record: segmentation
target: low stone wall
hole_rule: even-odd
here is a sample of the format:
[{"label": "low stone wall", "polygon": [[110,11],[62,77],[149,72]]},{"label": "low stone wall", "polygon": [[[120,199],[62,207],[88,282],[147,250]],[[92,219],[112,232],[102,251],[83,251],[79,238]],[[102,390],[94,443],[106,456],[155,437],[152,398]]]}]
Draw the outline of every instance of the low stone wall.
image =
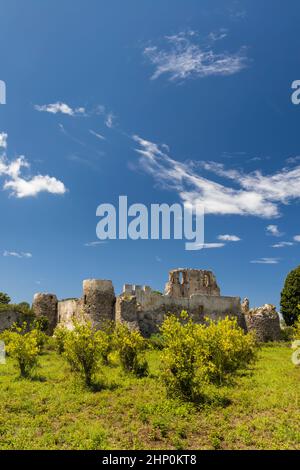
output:
[{"label": "low stone wall", "polygon": [[0,333],[7,329],[10,329],[14,323],[19,321],[20,319],[21,321],[21,313],[14,311],[8,310],[6,311],[0,311]]}]

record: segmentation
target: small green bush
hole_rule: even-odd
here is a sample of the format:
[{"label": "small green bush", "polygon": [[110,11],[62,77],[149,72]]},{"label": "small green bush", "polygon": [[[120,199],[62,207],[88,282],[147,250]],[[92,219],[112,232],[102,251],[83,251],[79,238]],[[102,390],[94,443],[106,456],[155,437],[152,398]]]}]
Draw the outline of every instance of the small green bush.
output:
[{"label": "small green bush", "polygon": [[149,343],[150,348],[158,350],[162,350],[164,347],[164,341],[163,336],[159,333],[155,333],[157,334],[152,334],[148,340],[148,345]]},{"label": "small green bush", "polygon": [[[173,315],[168,316],[164,321],[160,328],[164,341],[165,347],[161,355],[162,363],[162,379],[166,387],[168,396],[173,397],[179,396],[185,399],[193,401],[201,397],[203,386],[203,377],[198,372],[198,360],[199,344],[197,344],[197,332],[196,327],[190,318],[188,318],[187,313],[183,311],[180,319]],[[184,319],[185,323],[181,324]]]},{"label": "small green bush", "polygon": [[58,325],[55,329],[53,333],[54,345],[56,351],[61,355],[65,352],[65,344],[69,331],[66,327],[62,325]]},{"label": "small green bush", "polygon": [[64,350],[65,348],[64,356],[70,364],[72,370],[77,373],[83,378],[86,385],[90,387],[93,383],[96,372],[99,370],[103,348],[107,346],[103,342],[103,336],[101,331],[97,331],[89,322],[81,324],[74,322],[74,330],[69,332],[66,336],[64,343]]},{"label": "small green bush", "polygon": [[0,304],[5,305],[9,304],[11,300],[11,299],[8,295],[8,294],[1,292],[0,293]]},{"label": "small green bush", "polygon": [[101,326],[101,331],[100,329],[99,334],[102,338],[102,344],[101,355],[103,363],[107,365],[109,364],[109,354],[113,351],[114,343],[114,338],[115,322],[111,321],[106,321],[108,322],[103,322]]},{"label": "small green bush", "polygon": [[293,326],[283,326],[281,329],[282,336],[282,340],[285,341],[290,341],[294,338],[295,330]]},{"label": "small green bush", "polygon": [[33,327],[45,333],[46,332],[47,332],[49,324],[49,319],[45,316],[41,316],[36,318],[33,320]]},{"label": "small green bush", "polygon": [[1,338],[5,343],[5,347],[7,354],[17,361],[17,363],[20,373],[20,377],[29,378],[37,366],[38,364],[38,355],[40,351],[36,331],[37,330],[27,331],[27,325],[25,324],[21,327],[15,326],[13,331],[6,331],[2,333]]},{"label": "small green bush", "polygon": [[121,364],[124,371],[132,373],[139,377],[148,375],[148,364],[144,357],[143,353],[146,347],[146,342],[138,330],[130,330],[127,325],[120,323],[115,327],[114,342],[119,354]]}]

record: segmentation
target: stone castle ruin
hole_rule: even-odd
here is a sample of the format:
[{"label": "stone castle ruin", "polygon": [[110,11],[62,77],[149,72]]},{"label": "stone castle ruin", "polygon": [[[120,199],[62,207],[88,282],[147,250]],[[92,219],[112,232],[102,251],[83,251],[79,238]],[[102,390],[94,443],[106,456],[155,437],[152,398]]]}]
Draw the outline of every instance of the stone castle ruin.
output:
[{"label": "stone castle ruin", "polygon": [[[49,334],[53,333],[55,326],[63,325],[70,329],[73,328],[73,320],[85,318],[98,328],[110,321],[126,323],[131,329],[138,329],[146,338],[159,331],[159,327],[167,313],[179,314],[185,309],[196,322],[203,323],[206,316],[213,319],[224,318],[228,315],[237,318],[238,323],[245,331],[255,329],[259,330],[258,338],[271,340],[280,338],[279,316],[276,312],[271,317],[260,312],[258,317],[254,312],[249,310],[249,304],[242,303],[239,297],[222,296],[214,275],[211,271],[194,269],[175,269],[169,272],[169,278],[163,294],[153,290],[148,286],[125,284],[122,293],[116,297],[112,281],[108,280],[83,280],[83,297],[60,300],[53,294],[39,293],[34,296],[33,309],[37,316],[46,316],[49,321]],[[265,334],[261,332],[265,330],[269,331]]]},{"label": "stone castle ruin", "polygon": [[[186,310],[195,322],[202,323],[206,317],[213,319],[221,319],[227,316],[236,317],[239,325],[246,331],[256,331],[259,341],[279,340],[281,336],[279,317],[274,306],[267,304],[261,308],[250,309],[248,298],[241,303],[240,297],[222,296],[214,274],[210,271],[195,269],[174,269],[169,272],[169,278],[163,294],[153,290],[148,286],[125,284],[121,295],[116,295],[112,281],[91,279],[83,281],[83,293],[81,298],[70,298],[62,300],[58,300],[55,294],[43,293],[36,293],[33,300],[33,312],[38,317],[45,316],[48,320],[48,334],[52,334],[57,325],[63,325],[70,329],[74,328],[73,321],[85,319],[90,321],[97,329],[110,322],[121,322],[126,324],[132,329],[138,329],[146,338],[157,332],[166,314],[172,313],[179,315],[182,310]],[[4,329],[9,328],[18,318],[17,312],[10,312],[8,304],[8,312],[0,312],[0,332]]]}]

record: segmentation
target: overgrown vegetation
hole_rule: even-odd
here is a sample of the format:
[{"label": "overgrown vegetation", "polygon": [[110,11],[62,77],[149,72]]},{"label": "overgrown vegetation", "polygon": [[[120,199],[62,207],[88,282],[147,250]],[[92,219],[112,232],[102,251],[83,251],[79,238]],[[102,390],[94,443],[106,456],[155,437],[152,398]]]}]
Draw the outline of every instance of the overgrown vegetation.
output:
[{"label": "overgrown vegetation", "polygon": [[293,336],[292,334],[293,339],[298,340],[300,340],[300,317],[299,317],[294,325],[293,330]]},{"label": "overgrown vegetation", "polygon": [[148,365],[143,353],[145,351],[147,343],[140,333],[140,332],[135,330],[131,331],[126,324],[118,324],[115,329],[114,338],[114,342],[116,347],[119,354],[121,364],[125,372],[129,372],[134,374],[139,377],[144,376],[148,374]]},{"label": "overgrown vegetation", "polygon": [[236,375],[234,386],[225,383],[222,387],[210,385],[210,400],[199,405],[177,399],[166,399],[165,387],[159,379],[161,364],[160,351],[146,349],[145,353],[149,366],[149,375],[141,379],[133,375],[123,373],[117,357],[113,353],[110,358],[111,366],[101,366],[101,375],[95,374],[95,381],[103,380],[103,388],[98,392],[79,386],[73,379],[74,375],[63,358],[54,351],[47,351],[39,357],[43,380],[16,380],[15,360],[8,356],[6,365],[0,365],[0,449],[122,449],[126,450],[141,449],[300,449],[300,409],[299,368],[292,363],[290,345],[273,343],[262,347],[258,354],[258,360],[245,371]]},{"label": "overgrown vegetation", "polygon": [[10,303],[11,299],[8,294],[1,292],[0,293],[0,304],[2,305],[6,305]]},{"label": "overgrown vegetation", "polygon": [[[88,323],[75,323],[73,332],[61,326],[56,328],[53,338],[48,338],[42,330],[47,326],[43,321],[14,326],[10,331],[5,331],[0,338],[5,341],[8,355],[6,365],[0,365],[0,449],[203,449],[300,448],[300,434],[297,428],[300,414],[297,404],[299,400],[299,368],[292,363],[290,343],[264,345],[258,352],[253,337],[244,333],[233,319],[228,318],[215,322],[208,319],[205,325],[194,324],[185,311],[179,317],[168,315],[159,333],[146,341],[138,332],[121,323],[114,329],[111,325],[99,332]],[[293,326],[293,338],[300,339],[300,321]],[[28,380],[16,380],[14,368],[17,364],[20,376]],[[80,386],[74,378],[78,375],[87,387]],[[34,375],[38,364],[43,376]]]},{"label": "overgrown vegetation", "polygon": [[95,375],[100,367],[100,360],[103,356],[103,352],[107,351],[108,338],[105,332],[97,330],[89,323],[78,323],[74,322],[74,329],[66,334],[64,340],[64,356],[70,365],[72,370],[80,375],[84,380],[85,384],[89,387],[93,384]]},{"label": "overgrown vegetation", "polygon": [[284,286],[281,293],[281,303],[280,301],[281,308],[281,312],[287,326],[291,326],[296,322],[300,315],[300,266],[291,271],[286,278]]},{"label": "overgrown vegetation", "polygon": [[55,349],[61,356],[65,351],[65,344],[69,331],[66,327],[62,325],[58,325],[55,329],[53,334],[54,344]]},{"label": "overgrown vegetation", "polygon": [[14,329],[3,332],[0,336],[1,340],[4,340],[6,353],[16,361],[21,377],[26,378],[30,377],[32,373],[36,368],[38,364],[38,356],[41,351],[39,341],[39,334],[37,330],[28,331],[26,322],[20,327],[15,324]]},{"label": "overgrown vegetation", "polygon": [[254,337],[250,334],[246,334],[237,324],[237,320],[228,318],[215,322],[207,319],[207,325],[195,324],[186,312],[182,312],[181,318],[171,315],[164,322],[161,327],[161,331],[165,346],[162,353],[163,374],[162,376],[170,396],[178,396],[188,400],[197,401],[202,400],[205,385],[209,383],[216,383],[220,385],[238,371],[245,368],[255,357],[256,347]]}]

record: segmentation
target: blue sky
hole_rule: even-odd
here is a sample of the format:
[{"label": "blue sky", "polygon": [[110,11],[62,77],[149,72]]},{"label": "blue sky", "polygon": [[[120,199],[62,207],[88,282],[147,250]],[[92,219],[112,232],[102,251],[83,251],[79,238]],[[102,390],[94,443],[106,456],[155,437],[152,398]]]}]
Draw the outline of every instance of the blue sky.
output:
[{"label": "blue sky", "polygon": [[[111,0],[107,2],[99,0],[56,0],[41,2],[37,0],[0,0],[1,21],[0,34],[0,77],[7,85],[7,105],[0,105],[0,176],[1,180],[0,209],[2,217],[0,236],[0,290],[8,292],[14,301],[29,300],[36,291],[55,292],[60,298],[80,295],[83,278],[112,279],[118,293],[123,283],[147,284],[162,290],[170,268],[181,267],[213,269],[223,294],[249,296],[252,306],[268,302],[278,304],[281,287],[288,271],[298,264],[300,245],[299,203],[300,193],[300,152],[299,139],[300,107],[291,103],[291,83],[300,78],[299,35],[300,5],[294,0],[287,5],[278,0],[253,1],[175,0]],[[117,204],[119,195],[128,195],[129,203],[170,203],[192,201],[203,202],[205,209],[205,240],[209,248],[198,251],[185,251],[183,241],[118,240],[96,245],[96,207],[102,203]]]}]

